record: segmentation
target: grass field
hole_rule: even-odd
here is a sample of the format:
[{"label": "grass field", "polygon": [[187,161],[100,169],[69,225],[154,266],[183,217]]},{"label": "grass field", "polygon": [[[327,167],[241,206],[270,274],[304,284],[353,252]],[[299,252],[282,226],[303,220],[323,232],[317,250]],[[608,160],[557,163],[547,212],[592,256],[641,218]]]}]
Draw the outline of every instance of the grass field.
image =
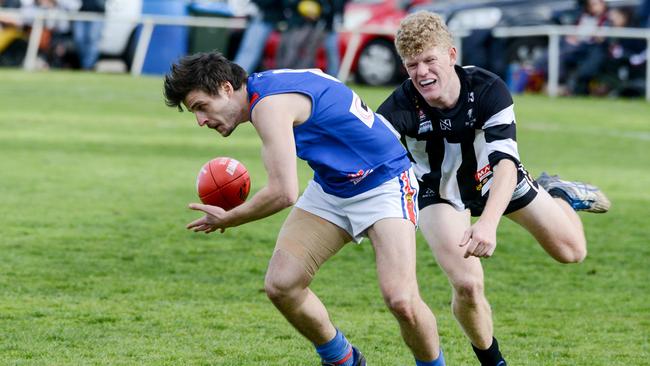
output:
[{"label": "grass field", "polygon": [[[248,123],[227,139],[197,127],[189,113],[179,113],[163,105],[160,79],[78,73],[34,73],[0,70],[0,353],[0,365],[318,365],[318,359],[311,346],[294,331],[269,302],[262,289],[265,269],[273,248],[276,233],[288,211],[252,224],[209,235],[195,234],[183,228],[198,215],[185,207],[195,199],[195,176],[202,164],[213,156],[226,155],[240,159],[251,171],[254,192],[264,185],[266,177],[259,156],[259,143]],[[589,257],[579,265],[555,264],[523,230],[504,219],[495,256],[485,261],[486,291],[493,308],[496,332],[510,365],[625,366],[650,365],[650,103],[597,99],[551,99],[540,96],[516,97],[519,151],[528,169],[536,176],[543,170],[598,184],[613,201],[612,211],[605,215],[582,214],[589,243]],[[372,366],[414,364],[390,313],[386,310],[377,287],[371,246],[366,242],[359,246],[349,246],[324,266],[312,285],[329,309],[336,325],[364,352]],[[447,365],[476,365],[473,353],[450,312],[450,288],[420,236],[418,240],[418,275],[423,296],[437,316]],[[354,88],[374,108],[389,94],[387,89]],[[300,164],[301,188],[308,182],[310,171]]]}]

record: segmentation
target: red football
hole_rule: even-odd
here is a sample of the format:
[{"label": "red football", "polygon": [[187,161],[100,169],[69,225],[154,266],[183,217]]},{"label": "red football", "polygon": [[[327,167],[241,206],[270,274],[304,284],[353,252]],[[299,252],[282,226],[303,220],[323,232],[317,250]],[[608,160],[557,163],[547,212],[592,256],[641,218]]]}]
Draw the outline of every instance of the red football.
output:
[{"label": "red football", "polygon": [[228,211],[246,201],[250,188],[250,178],[247,170],[243,164],[236,160],[228,157],[217,157],[204,164],[197,177],[197,189],[200,200],[205,204],[218,206]]}]

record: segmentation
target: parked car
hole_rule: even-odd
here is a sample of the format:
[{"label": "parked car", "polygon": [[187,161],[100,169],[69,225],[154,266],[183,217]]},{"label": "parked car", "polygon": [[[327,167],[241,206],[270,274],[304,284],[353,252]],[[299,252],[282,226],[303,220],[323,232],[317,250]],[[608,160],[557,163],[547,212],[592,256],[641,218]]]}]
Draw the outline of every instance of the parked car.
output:
[{"label": "parked car", "polygon": [[105,8],[105,20],[103,28],[102,37],[99,45],[100,55],[100,59],[120,59],[130,68],[134,55],[137,42],[137,33],[136,31],[138,23],[134,21],[130,21],[127,19],[137,19],[141,16],[142,10],[142,0],[107,0]]},{"label": "parked car", "polygon": [[[400,81],[404,78],[406,74],[393,43],[394,39],[393,35],[362,34],[359,47],[354,57],[351,70],[357,82],[369,85],[384,85]],[[361,28],[371,26],[397,29],[402,18],[414,7],[429,2],[428,0],[391,0],[387,1],[371,0],[356,0],[347,4],[344,16],[344,29],[350,29]],[[344,55],[352,35],[348,32],[341,32],[340,37],[341,42],[340,46],[341,54]]]},{"label": "parked car", "polygon": [[[394,37],[390,35],[362,34],[358,50],[355,53],[351,67],[351,73],[357,82],[369,85],[384,85],[393,83],[403,78],[406,74],[393,44]],[[346,4],[343,25],[344,29],[355,29],[370,26],[382,26],[388,29],[396,29],[400,21],[412,6],[424,3],[431,0],[352,0]],[[270,36],[265,49],[261,67],[267,69],[275,67],[275,56],[280,40],[281,35],[277,31]],[[340,32],[339,47],[341,58],[345,54],[352,32]],[[315,66],[319,68],[326,70],[326,57],[324,49],[320,48],[316,54]]]},{"label": "parked car", "polygon": [[[492,30],[496,27],[529,26],[552,24],[575,24],[582,0],[470,0],[461,2],[450,0],[439,0],[432,3],[414,7],[411,11],[426,10],[436,12],[445,18],[450,30],[460,29],[469,30],[469,35],[463,38],[463,64],[471,64],[487,68],[505,78],[508,66],[514,63],[519,64],[527,64],[541,56],[546,50],[548,43],[548,38],[544,36],[501,38],[493,37]],[[608,7],[637,6],[641,0],[606,0]]]}]

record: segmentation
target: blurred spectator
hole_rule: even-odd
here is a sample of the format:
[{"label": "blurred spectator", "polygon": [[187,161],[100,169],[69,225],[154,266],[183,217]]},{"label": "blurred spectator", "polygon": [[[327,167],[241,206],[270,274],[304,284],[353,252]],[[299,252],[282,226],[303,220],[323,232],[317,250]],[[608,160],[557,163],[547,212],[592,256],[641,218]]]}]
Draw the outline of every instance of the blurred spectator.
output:
[{"label": "blurred spectator", "polygon": [[[642,39],[624,38],[611,37],[608,41],[608,50],[607,59],[601,71],[601,75],[594,83],[595,88],[591,90],[596,94],[611,94],[629,96],[637,96],[643,93],[643,68],[633,63],[634,56],[640,53],[644,50],[646,41]],[[622,7],[610,9],[608,13],[609,23],[612,27],[636,27],[634,10],[631,8]]]},{"label": "blurred spectator", "polygon": [[[627,62],[632,55],[637,54],[643,51],[645,47],[645,40],[641,39],[625,38],[612,38],[609,42],[609,53],[610,59],[617,60],[621,60]],[[638,26],[634,22],[635,15],[633,9],[629,8],[616,8],[609,11],[609,21],[612,27],[634,27]]]},{"label": "blurred spectator", "polygon": [[589,82],[596,76],[606,60],[607,56],[607,45],[604,38],[600,37],[587,36],[597,28],[604,25],[608,25],[607,8],[606,4],[604,0],[587,0],[584,6],[584,10],[580,16],[576,25],[584,36],[566,36],[561,46],[560,67],[560,78],[566,80],[569,94],[584,95],[589,93]]},{"label": "blurred spectator", "polygon": [[[76,54],[69,21],[45,18],[45,27],[39,46],[40,56],[45,58],[46,64],[42,67],[69,68],[78,68],[79,64],[78,58]],[[26,18],[26,23],[30,26],[38,13],[57,11],[75,11],[79,9],[80,5],[80,0],[22,0],[22,4],[21,8]]]},{"label": "blurred spectator", "polygon": [[639,24],[642,27],[650,28],[650,0],[644,0],[641,4],[638,9],[638,13],[637,13]]},{"label": "blurred spectator", "polygon": [[[101,37],[103,22],[99,21],[75,21],[73,24],[73,31],[74,41],[79,58],[81,68],[88,70],[93,69],[98,58],[99,54],[99,42]],[[78,11],[86,12],[105,13],[105,0],[81,0],[81,6]]]},{"label": "blurred spectator", "polygon": [[[565,94],[583,95],[589,93],[589,83],[599,72],[607,59],[607,44],[603,37],[594,37],[590,35],[599,27],[609,25],[605,0],[588,0],[584,4],[576,23],[580,35],[571,35],[563,38],[560,45],[560,58],[559,62],[560,70],[560,82],[566,84]],[[536,62],[536,68],[547,75],[548,53],[542,58]]]},{"label": "blurred spectator", "polygon": [[326,21],[323,16],[323,6],[320,1],[310,0],[285,0],[284,5],[285,13],[287,20],[288,28],[282,32],[277,54],[276,57],[276,68],[285,68],[298,69],[313,68],[315,65],[315,56],[318,47],[322,44],[325,37]]},{"label": "blurred spectator", "polygon": [[[638,10],[637,17],[639,21],[640,26],[646,28],[650,28],[650,0],[644,0]],[[647,57],[647,47],[649,46],[646,41],[646,48],[635,54],[630,57],[630,63],[634,66],[641,66],[648,62]]]},{"label": "blurred spectator", "polygon": [[323,7],[323,14],[322,16],[325,21],[325,29],[326,33],[325,40],[325,48],[327,59],[327,67],[326,71],[328,74],[336,77],[338,74],[340,63],[339,41],[338,30],[342,27],[344,10],[347,0],[327,0],[322,1]]},{"label": "blurred spectator", "polygon": [[[16,17],[0,15],[0,66],[17,66],[22,63],[27,49],[27,42],[26,35],[22,30],[22,25],[20,19]],[[20,0],[0,0],[0,7],[7,8],[20,8]]]},{"label": "blurred spectator", "polygon": [[259,64],[268,38],[272,31],[278,28],[279,24],[284,20],[284,5],[282,0],[253,0],[254,8],[235,57],[234,62],[241,66],[249,74],[255,71]]}]

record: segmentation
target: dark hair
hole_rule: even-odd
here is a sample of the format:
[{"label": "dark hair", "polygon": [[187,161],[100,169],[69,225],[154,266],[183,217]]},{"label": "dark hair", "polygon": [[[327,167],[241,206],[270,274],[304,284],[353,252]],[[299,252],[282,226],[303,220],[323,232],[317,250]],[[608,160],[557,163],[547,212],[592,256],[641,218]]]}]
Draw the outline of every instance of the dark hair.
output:
[{"label": "dark hair", "polygon": [[246,71],[236,64],[230,61],[218,52],[210,52],[208,53],[198,53],[181,58],[177,63],[172,65],[169,73],[165,76],[164,85],[164,95],[166,105],[170,107],[177,107],[182,112],[182,103],[188,94],[194,90],[199,90],[211,95],[218,95],[220,86],[226,81],[230,83],[236,91],[240,89],[247,77]]}]

